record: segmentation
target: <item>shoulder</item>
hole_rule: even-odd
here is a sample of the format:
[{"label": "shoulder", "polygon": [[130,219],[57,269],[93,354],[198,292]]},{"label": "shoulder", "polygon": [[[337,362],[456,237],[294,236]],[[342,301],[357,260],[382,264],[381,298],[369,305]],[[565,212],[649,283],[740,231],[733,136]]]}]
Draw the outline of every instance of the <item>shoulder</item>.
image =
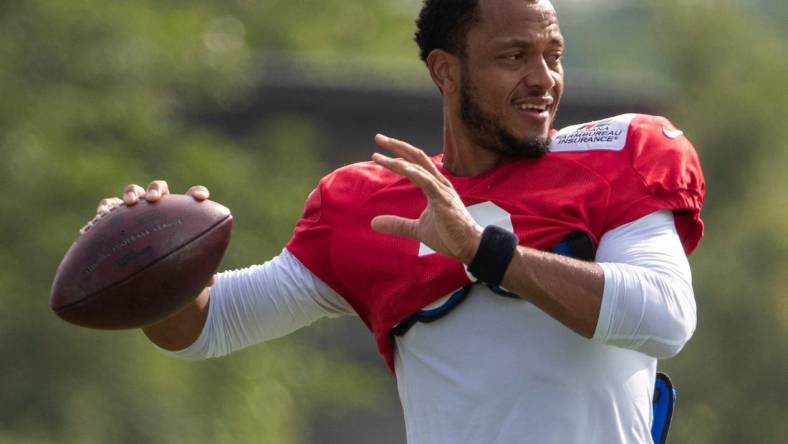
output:
[{"label": "shoulder", "polygon": [[404,178],[371,161],[356,163],[344,166],[333,171],[322,178],[308,200],[324,208],[329,207],[341,210],[357,206],[379,191],[401,182]]},{"label": "shoulder", "polygon": [[703,228],[700,213],[705,194],[705,181],[698,156],[692,144],[683,132],[665,117],[640,114],[625,114],[604,119],[567,127],[553,133],[551,152],[556,157],[569,158],[596,172],[609,185],[611,192],[607,204],[605,229],[611,229],[658,210],[673,210],[677,216],[676,223],[688,253],[694,249],[702,234]]},{"label": "shoulder", "polygon": [[333,171],[322,178],[320,182],[327,189],[338,191],[372,192],[390,185],[398,180],[399,176],[372,161],[360,162],[341,167]]},{"label": "shoulder", "polygon": [[619,175],[627,172],[636,173],[647,186],[660,183],[689,188],[701,188],[703,184],[703,177],[698,156],[694,147],[684,133],[665,117],[641,114],[623,114],[605,119],[569,126],[555,132],[552,137],[551,152],[560,157],[571,157],[598,171],[604,176]]}]

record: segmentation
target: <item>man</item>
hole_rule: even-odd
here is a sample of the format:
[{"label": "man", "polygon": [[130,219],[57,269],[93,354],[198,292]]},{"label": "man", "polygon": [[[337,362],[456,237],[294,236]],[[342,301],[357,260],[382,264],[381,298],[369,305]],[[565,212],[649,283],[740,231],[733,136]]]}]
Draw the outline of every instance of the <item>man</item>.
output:
[{"label": "man", "polygon": [[[374,333],[380,352],[396,376],[410,443],[650,443],[652,393],[657,359],[676,355],[693,333],[696,319],[687,254],[695,248],[703,232],[699,214],[705,188],[693,146],[664,118],[630,114],[555,131],[550,129],[563,91],[562,54],[565,46],[552,5],[546,0],[426,0],[418,21],[417,43],[444,102],[444,143],[442,155],[431,157],[404,142],[378,135],[375,142],[399,158],[375,154],[372,162],[346,166],[325,177],[310,196],[293,237],[281,255],[260,266],[224,273],[186,309],[143,331],[159,347],[186,358],[219,356],[250,344],[284,335],[321,317],[355,313]],[[154,202],[169,191],[165,182],[155,181],[145,190],[134,184],[127,188],[122,201],[131,206],[141,197]],[[199,200],[207,199],[208,191],[198,185],[187,192]],[[121,201],[109,198],[99,206],[100,215]]]}]

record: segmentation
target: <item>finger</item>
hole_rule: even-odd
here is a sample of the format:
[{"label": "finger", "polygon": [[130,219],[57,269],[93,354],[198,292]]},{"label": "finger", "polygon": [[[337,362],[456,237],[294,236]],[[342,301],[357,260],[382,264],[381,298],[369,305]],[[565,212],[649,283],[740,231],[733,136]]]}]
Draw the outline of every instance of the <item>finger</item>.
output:
[{"label": "finger", "polygon": [[131,206],[137,203],[138,200],[145,195],[145,189],[140,186],[136,184],[130,184],[126,186],[123,195],[123,201],[126,205]]},{"label": "finger", "polygon": [[401,157],[419,165],[431,174],[437,177],[444,178],[430,158],[424,151],[406,142],[380,134],[376,134],[375,139],[376,143],[381,147],[391,151]]},{"label": "finger", "polygon": [[122,200],[116,197],[112,197],[110,198],[106,198],[101,200],[97,206],[96,213],[98,216],[102,216],[108,213],[120,205],[124,202]]},{"label": "finger", "polygon": [[186,194],[191,196],[198,201],[202,201],[206,200],[210,197],[210,193],[208,189],[201,185],[196,185],[191,187],[187,190]]},{"label": "finger", "polygon": [[381,215],[373,218],[370,225],[375,230],[381,233],[395,235],[417,239],[417,234],[418,220],[405,218],[391,215]]},{"label": "finger", "polygon": [[161,196],[169,194],[169,188],[167,182],[163,180],[153,180],[148,186],[147,190],[145,194],[145,199],[149,202],[155,202],[160,200]]},{"label": "finger", "polygon": [[441,184],[437,177],[430,174],[418,165],[403,159],[394,159],[378,153],[373,154],[373,160],[385,167],[396,173],[406,177],[426,194],[428,198],[439,198],[441,195]]},{"label": "finger", "polygon": [[214,274],[210,279],[206,286],[208,287],[212,287],[215,285],[216,281],[216,275]]},{"label": "finger", "polygon": [[418,187],[431,199],[439,199],[442,195],[441,185],[446,186],[436,177],[430,174],[418,165],[402,159],[394,159],[378,153],[374,153],[372,159],[379,164],[390,170],[407,178]]}]

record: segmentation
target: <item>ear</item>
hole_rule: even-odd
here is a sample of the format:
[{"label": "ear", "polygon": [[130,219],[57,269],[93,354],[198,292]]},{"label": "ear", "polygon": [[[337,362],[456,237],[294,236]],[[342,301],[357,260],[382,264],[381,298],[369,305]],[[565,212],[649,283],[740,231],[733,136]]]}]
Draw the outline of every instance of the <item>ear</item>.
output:
[{"label": "ear", "polygon": [[431,51],[427,58],[427,63],[432,80],[440,90],[442,94],[451,94],[459,89],[460,68],[460,63],[459,58],[442,49],[436,49]]}]

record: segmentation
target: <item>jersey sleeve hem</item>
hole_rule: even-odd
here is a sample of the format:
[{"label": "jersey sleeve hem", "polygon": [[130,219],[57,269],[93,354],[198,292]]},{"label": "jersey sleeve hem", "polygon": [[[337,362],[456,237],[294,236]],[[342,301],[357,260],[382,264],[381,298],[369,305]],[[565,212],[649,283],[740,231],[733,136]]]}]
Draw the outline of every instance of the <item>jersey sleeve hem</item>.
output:
[{"label": "jersey sleeve hem", "polygon": [[649,194],[635,201],[627,208],[619,214],[617,218],[608,224],[606,231],[611,230],[638,219],[656,211],[665,210],[673,211],[676,225],[685,253],[689,256],[698,245],[703,235],[704,226],[700,216],[702,204],[702,199],[690,190],[678,190],[671,195],[659,195]]}]

